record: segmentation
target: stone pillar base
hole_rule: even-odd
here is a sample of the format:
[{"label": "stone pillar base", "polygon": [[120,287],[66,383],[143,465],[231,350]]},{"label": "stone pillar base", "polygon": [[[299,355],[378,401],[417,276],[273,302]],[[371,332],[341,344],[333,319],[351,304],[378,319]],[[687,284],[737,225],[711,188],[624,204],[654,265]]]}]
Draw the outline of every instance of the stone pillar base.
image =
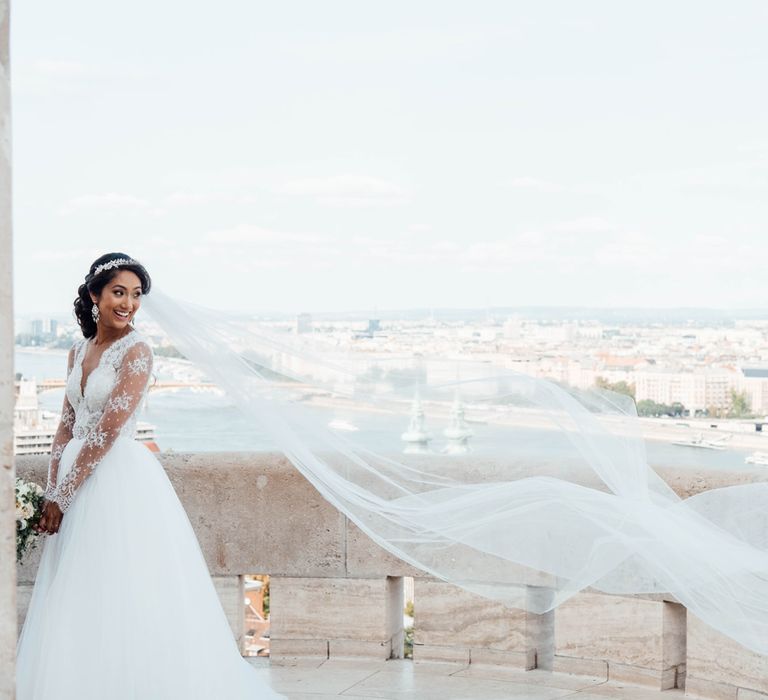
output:
[{"label": "stone pillar base", "polygon": [[761,655],[749,650],[728,637],[710,627],[695,616],[688,613],[688,676],[686,682],[686,696],[716,700],[768,700],[768,655]]},{"label": "stone pillar base", "polygon": [[660,690],[684,687],[686,663],[686,612],[683,606],[668,601],[590,593],[580,593],[558,607],[555,613],[555,626],[556,652],[553,665],[553,671],[592,676],[651,687]]},{"label": "stone pillar base", "polygon": [[543,665],[551,664],[553,641],[552,613],[537,615],[505,606],[501,603],[489,600],[444,582],[417,578],[415,582],[414,605],[414,661],[437,661],[461,664],[489,664],[528,670],[536,667],[540,658]]},{"label": "stone pillar base", "polygon": [[272,663],[290,663],[296,659],[309,657],[319,659],[339,657],[351,657],[381,660],[402,657],[404,636],[403,621],[403,579],[396,577],[369,579],[335,578],[303,578],[270,576],[270,614],[271,626],[270,655]]}]

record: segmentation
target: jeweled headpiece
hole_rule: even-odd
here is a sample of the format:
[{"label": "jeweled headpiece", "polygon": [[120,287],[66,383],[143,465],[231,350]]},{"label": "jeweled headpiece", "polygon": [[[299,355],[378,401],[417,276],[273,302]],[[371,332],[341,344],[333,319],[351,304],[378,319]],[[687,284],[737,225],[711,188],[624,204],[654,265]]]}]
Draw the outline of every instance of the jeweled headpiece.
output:
[{"label": "jeweled headpiece", "polygon": [[139,264],[138,262],[132,259],[124,258],[117,258],[100,265],[95,268],[93,275],[95,276],[105,270],[113,269],[122,265],[133,264]]}]

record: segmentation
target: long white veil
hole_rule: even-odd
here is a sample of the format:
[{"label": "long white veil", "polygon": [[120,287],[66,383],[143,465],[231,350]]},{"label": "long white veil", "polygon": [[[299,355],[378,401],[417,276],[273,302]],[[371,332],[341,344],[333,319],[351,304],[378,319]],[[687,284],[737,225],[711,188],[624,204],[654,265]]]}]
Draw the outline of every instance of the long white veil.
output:
[{"label": "long white veil", "polygon": [[[576,391],[487,362],[416,354],[400,357],[372,353],[346,353],[311,336],[279,333],[263,325],[185,303],[153,290],[143,304],[179,350],[226,392],[259,431],[265,431],[317,490],[381,546],[422,570],[471,591],[537,613],[546,612],[586,587],[613,593],[669,593],[705,622],[758,653],[768,654],[768,483],[716,489],[682,501],[648,465],[633,401],[628,397],[600,390]],[[486,435],[489,446],[467,455],[473,432]],[[355,416],[366,426],[356,431]],[[476,417],[467,424],[464,410]]]}]

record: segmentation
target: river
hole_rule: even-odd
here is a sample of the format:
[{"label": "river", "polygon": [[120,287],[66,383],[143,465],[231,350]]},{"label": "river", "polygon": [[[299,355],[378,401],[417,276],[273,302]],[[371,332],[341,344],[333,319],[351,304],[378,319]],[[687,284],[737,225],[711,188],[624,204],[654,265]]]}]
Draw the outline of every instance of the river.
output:
[{"label": "river", "polygon": [[[161,450],[192,452],[223,451],[259,451],[276,449],[270,437],[247,419],[219,392],[202,389],[173,389],[150,392],[140,419],[155,425],[156,441]],[[401,448],[400,435],[407,427],[407,416],[359,411],[341,408],[331,409],[312,408],[313,411],[324,411],[328,421],[335,420],[356,427],[357,431],[344,434],[371,449],[389,452]],[[750,451],[734,449],[719,451],[679,446],[653,440],[645,442],[648,459],[652,466],[675,467],[696,470],[708,469],[743,470],[746,466],[744,460]],[[517,458],[529,451],[532,455],[545,441],[552,452],[552,431],[529,429],[512,431],[502,426],[487,424],[471,424],[474,435],[471,442],[475,454],[500,454],[513,448]],[[63,378],[66,370],[66,351],[38,350],[17,347],[15,351],[15,367],[25,378],[37,380]],[[157,357],[155,367],[158,381],[194,376],[194,369],[182,362]],[[43,392],[40,396],[41,409],[59,412],[63,398],[63,389]],[[428,426],[435,437],[433,441],[436,451],[440,449],[442,425],[431,423],[427,414]],[[566,442],[562,440],[562,450],[569,450]]]}]

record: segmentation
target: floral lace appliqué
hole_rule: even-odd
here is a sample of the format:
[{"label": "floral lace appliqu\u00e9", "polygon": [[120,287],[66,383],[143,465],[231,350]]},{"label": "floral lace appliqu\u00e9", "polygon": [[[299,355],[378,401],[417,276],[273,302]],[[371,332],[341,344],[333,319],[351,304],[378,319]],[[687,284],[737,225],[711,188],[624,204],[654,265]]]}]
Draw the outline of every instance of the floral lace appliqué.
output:
[{"label": "floral lace appliqu\u00e9", "polygon": [[124,411],[129,409],[131,402],[131,398],[125,391],[120,394],[112,397],[109,401],[105,410],[108,411]]},{"label": "floral lace appliqu\u00e9", "polygon": [[85,444],[90,447],[98,446],[99,447],[103,447],[106,441],[107,437],[107,433],[96,426],[85,438]]},{"label": "floral lace appliqu\u00e9", "polygon": [[75,422],[76,416],[74,410],[71,409],[71,407],[66,407],[62,413],[61,420],[64,426],[71,429]]},{"label": "floral lace appliqu\u00e9", "polygon": [[143,354],[128,362],[128,368],[132,375],[147,374],[149,366],[149,358]]},{"label": "floral lace appliqu\u00e9", "polygon": [[[71,467],[59,485],[52,489],[49,499],[58,503],[63,512],[70,507],[80,487],[97,467],[120,437],[134,438],[136,424],[136,412],[146,394],[152,367],[152,349],[134,332],[114,343],[104,351],[99,366],[91,373],[95,380],[88,382],[86,396],[80,390],[79,381],[82,377],[83,343],[79,346],[77,356],[78,372],[73,372],[68,392],[74,411],[75,419],[70,436],[85,439]],[[62,431],[69,432],[66,427],[62,416]]]}]

